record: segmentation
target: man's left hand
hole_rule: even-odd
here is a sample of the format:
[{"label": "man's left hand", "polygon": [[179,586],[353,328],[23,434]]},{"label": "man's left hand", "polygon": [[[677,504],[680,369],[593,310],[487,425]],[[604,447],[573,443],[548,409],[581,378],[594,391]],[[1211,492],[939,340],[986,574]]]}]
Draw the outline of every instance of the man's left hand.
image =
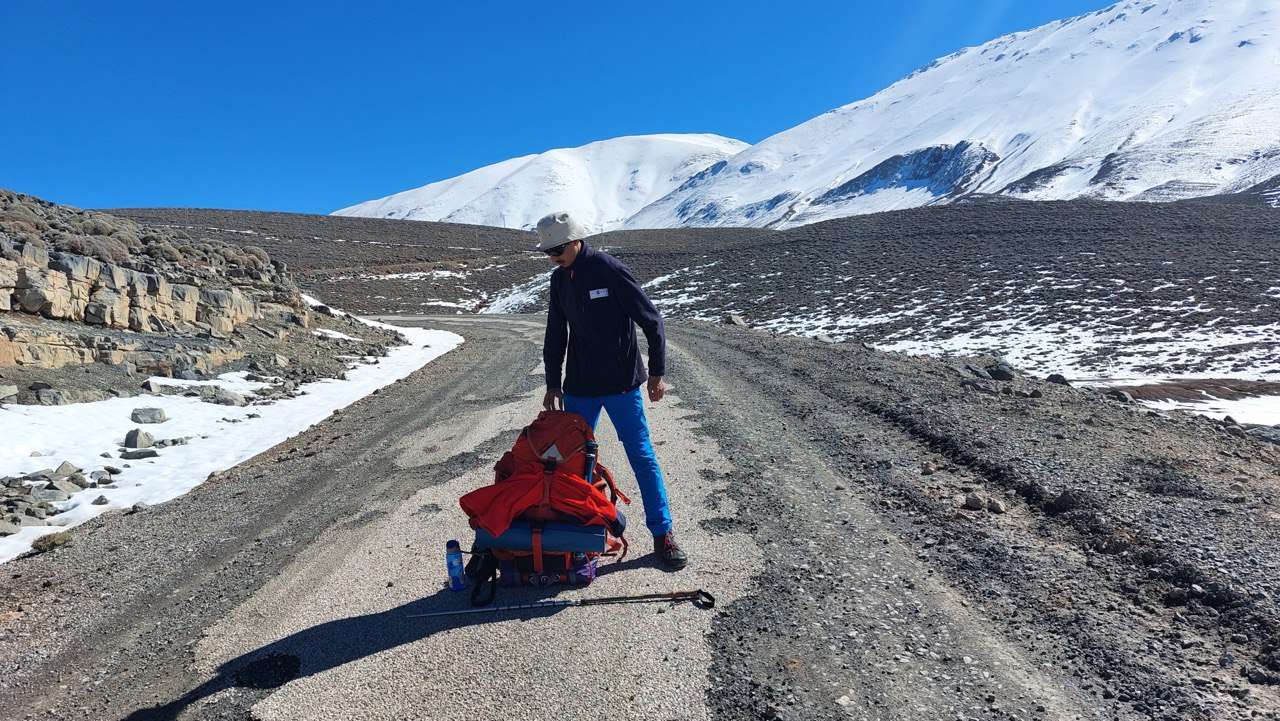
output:
[{"label": "man's left hand", "polygon": [[647,388],[649,399],[654,402],[660,401],[664,397],[667,387],[661,376],[655,376],[651,375],[648,377]]}]

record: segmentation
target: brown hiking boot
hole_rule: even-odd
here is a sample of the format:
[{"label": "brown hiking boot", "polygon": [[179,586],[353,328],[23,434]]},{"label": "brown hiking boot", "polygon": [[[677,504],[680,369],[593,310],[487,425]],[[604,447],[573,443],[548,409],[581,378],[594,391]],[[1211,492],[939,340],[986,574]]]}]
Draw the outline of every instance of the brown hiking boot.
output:
[{"label": "brown hiking boot", "polygon": [[673,531],[661,536],[654,536],[655,554],[659,556],[664,567],[669,570],[678,570],[684,568],[687,564],[687,554],[680,548],[675,539]]}]

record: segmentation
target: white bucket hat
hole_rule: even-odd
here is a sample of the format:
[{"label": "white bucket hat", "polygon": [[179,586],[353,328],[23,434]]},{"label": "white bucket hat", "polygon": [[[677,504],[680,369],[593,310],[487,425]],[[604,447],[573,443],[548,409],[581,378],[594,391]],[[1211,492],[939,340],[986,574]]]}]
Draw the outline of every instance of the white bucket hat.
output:
[{"label": "white bucket hat", "polygon": [[586,229],[570,216],[568,212],[560,211],[548,215],[537,221],[536,230],[539,239],[537,250],[543,251],[552,248],[587,237]]}]

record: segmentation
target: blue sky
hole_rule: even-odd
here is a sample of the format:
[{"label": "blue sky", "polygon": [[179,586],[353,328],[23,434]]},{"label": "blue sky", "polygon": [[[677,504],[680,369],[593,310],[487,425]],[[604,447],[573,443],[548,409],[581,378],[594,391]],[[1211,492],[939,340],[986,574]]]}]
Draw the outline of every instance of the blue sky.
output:
[{"label": "blue sky", "polygon": [[833,2],[517,2],[213,2],[0,0],[0,58],[7,102],[0,110],[0,186],[83,207],[186,206],[321,212],[438,180],[509,157],[621,135],[663,132],[715,132],[753,143],[839,105],[865,97],[936,57],[1011,32],[1110,5],[1101,0],[844,0]]}]

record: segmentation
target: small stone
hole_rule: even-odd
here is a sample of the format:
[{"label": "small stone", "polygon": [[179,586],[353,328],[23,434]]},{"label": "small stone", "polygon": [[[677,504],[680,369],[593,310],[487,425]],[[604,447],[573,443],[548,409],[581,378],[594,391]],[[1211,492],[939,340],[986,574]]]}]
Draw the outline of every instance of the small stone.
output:
[{"label": "small stone", "polygon": [[1116,389],[1114,389],[1106,393],[1106,397],[1124,403],[1133,403],[1134,401],[1132,394],[1127,391]]},{"label": "small stone", "polygon": [[108,465],[104,466],[103,470],[110,474],[115,475],[121,474],[123,471],[119,467]]},{"label": "small stone", "polygon": [[145,449],[129,450],[120,454],[120,458],[127,460],[135,460],[158,457],[159,453],[155,450],[150,448]]},{"label": "small stone", "polygon": [[726,324],[741,327],[745,327],[748,325],[744,319],[740,316],[735,314],[728,314],[724,316],[723,321]]},{"label": "small stone", "polygon": [[148,510],[150,507],[148,503],[142,502],[137,502],[130,507],[129,514],[139,513]]},{"label": "small stone", "polygon": [[105,505],[109,503],[109,501],[104,495],[100,495],[92,501],[92,505]]},{"label": "small stone", "polygon": [[147,424],[152,424],[161,423],[167,421],[167,417],[165,411],[161,408],[146,407],[134,409],[131,414],[131,419],[134,423]]},{"label": "small stone", "polygon": [[1071,385],[1070,381],[1064,376],[1061,374],[1055,373],[1050,375],[1046,378],[1047,382],[1060,385],[1067,386]]},{"label": "small stone", "polygon": [[963,508],[970,510],[982,510],[986,505],[981,498],[981,497],[973,493],[966,494],[963,504]]},{"label": "small stone", "polygon": [[1003,502],[994,498],[992,498],[987,501],[987,510],[996,514],[1002,514],[1006,512],[1006,507]]}]

